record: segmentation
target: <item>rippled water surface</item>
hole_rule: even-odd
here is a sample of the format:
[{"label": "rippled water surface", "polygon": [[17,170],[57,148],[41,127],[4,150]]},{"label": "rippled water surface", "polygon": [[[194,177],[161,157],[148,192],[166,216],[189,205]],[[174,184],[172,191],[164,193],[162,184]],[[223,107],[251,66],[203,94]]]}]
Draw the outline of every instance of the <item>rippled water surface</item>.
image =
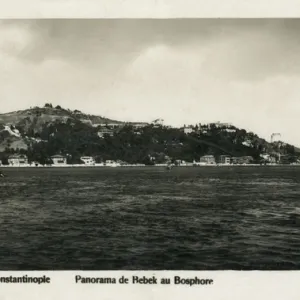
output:
[{"label": "rippled water surface", "polygon": [[98,270],[119,269],[219,270],[223,269],[246,270],[252,269],[267,270],[300,269],[300,167],[219,167],[175,168],[170,171],[154,167],[129,169],[123,168],[38,168],[3,169],[8,176],[0,179],[0,269],[27,270],[53,269],[57,270],[68,269]]}]

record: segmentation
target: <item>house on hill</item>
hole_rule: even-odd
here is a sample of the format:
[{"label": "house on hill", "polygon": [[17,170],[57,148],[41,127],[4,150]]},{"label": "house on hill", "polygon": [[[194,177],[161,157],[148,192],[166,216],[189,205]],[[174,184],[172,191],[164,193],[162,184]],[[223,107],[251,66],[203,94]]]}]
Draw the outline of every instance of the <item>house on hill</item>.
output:
[{"label": "house on hill", "polygon": [[53,160],[53,165],[57,166],[58,165],[65,165],[67,164],[67,160],[65,156],[61,155],[55,155],[51,156],[51,158],[52,162]]},{"label": "house on hill", "polygon": [[101,139],[102,138],[106,135],[111,136],[113,136],[114,132],[114,130],[112,129],[107,128],[103,128],[98,131],[98,135]]},{"label": "house on hill", "polygon": [[185,126],[179,129],[184,132],[186,134],[190,134],[194,132],[195,131],[193,127],[194,126]]}]

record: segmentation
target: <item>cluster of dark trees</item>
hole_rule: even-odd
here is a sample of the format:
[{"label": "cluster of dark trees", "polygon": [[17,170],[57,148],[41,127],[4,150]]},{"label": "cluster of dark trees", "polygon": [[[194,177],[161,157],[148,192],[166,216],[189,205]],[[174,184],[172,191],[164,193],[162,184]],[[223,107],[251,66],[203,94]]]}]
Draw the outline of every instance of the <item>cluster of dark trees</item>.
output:
[{"label": "cluster of dark trees", "polygon": [[[197,130],[191,134],[187,135],[179,129],[160,126],[149,125],[139,129],[135,129],[131,126],[127,125],[117,129],[112,136],[108,135],[101,137],[97,136],[100,128],[94,128],[81,122],[69,119],[66,123],[58,122],[51,124],[45,124],[40,132],[24,132],[24,135],[31,137],[28,141],[28,149],[17,150],[7,149],[2,155],[2,160],[7,158],[7,156],[13,152],[19,152],[28,156],[29,161],[37,161],[43,164],[49,163],[51,155],[60,154],[66,155],[69,163],[80,163],[80,157],[84,155],[95,157],[97,162],[108,160],[119,160],[131,163],[142,163],[149,164],[166,162],[167,156],[173,160],[183,160],[188,161],[199,160],[200,156],[208,154],[216,156],[227,154],[233,156],[252,156],[256,161],[260,161],[260,154],[265,151],[269,144],[252,133],[248,133],[244,130],[237,129],[233,132],[229,132],[213,126],[209,131],[204,134]],[[295,154],[294,146],[287,145],[285,150],[287,154],[291,156]],[[253,146],[249,147],[243,144],[243,141],[251,139]]]},{"label": "cluster of dark trees", "polygon": [[[53,105],[51,103],[47,103],[43,106],[46,108],[53,108]],[[58,105],[54,108],[58,109],[62,109],[62,107]]]}]

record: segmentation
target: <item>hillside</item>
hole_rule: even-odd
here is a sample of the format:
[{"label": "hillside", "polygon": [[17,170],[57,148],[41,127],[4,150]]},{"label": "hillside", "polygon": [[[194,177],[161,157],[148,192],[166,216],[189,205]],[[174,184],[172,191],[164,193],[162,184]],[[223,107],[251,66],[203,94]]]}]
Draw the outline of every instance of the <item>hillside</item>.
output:
[{"label": "hillside", "polygon": [[207,154],[217,157],[224,154],[237,157],[250,156],[257,162],[261,161],[263,157],[272,157],[277,161],[284,156],[287,162],[296,162],[299,155],[294,146],[281,142],[269,143],[255,134],[231,125],[205,124],[183,128],[170,128],[157,123],[150,124],[144,123],[127,123],[108,119],[103,117],[85,114],[77,110],[73,111],[59,107],[53,108],[49,103],[42,108],[37,107],[25,110],[0,115],[0,159],[5,162],[10,154],[15,153],[26,154],[30,161],[38,161],[45,164],[53,154],[63,154],[67,156],[70,163],[79,163],[81,155],[95,156],[97,163],[106,160],[120,160],[132,163],[162,163],[168,160],[198,161],[200,157]]},{"label": "hillside", "polygon": [[0,152],[7,148],[7,147],[16,149],[18,148],[27,149],[30,138],[35,136],[35,134],[41,133],[44,127],[56,123],[65,123],[69,120],[76,122],[80,122],[92,127],[103,124],[122,124],[123,122],[113,120],[99,116],[86,114],[78,110],[71,111],[71,110],[62,108],[59,106],[53,108],[51,104],[47,104],[43,107],[36,107],[24,110],[15,111],[10,113],[0,114]]},{"label": "hillside", "polygon": [[52,123],[56,121],[60,121],[63,122],[69,119],[77,120],[90,125],[109,123],[121,123],[123,122],[113,120],[99,116],[92,115],[86,114],[77,110],[72,111],[67,109],[61,108],[60,106],[52,107],[51,104],[46,104],[44,108],[36,107],[24,110],[17,111],[4,114],[0,114],[0,124],[12,125],[16,127],[22,127],[25,131],[31,128],[38,131],[41,130],[42,125],[46,123]]}]

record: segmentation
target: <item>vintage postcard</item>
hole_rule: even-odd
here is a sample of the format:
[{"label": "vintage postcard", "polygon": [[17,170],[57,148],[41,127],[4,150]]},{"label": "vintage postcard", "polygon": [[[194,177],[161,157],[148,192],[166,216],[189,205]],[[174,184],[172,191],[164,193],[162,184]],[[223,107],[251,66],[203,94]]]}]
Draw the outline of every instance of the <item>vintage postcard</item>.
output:
[{"label": "vintage postcard", "polygon": [[252,293],[258,299],[299,299],[300,241],[300,140],[296,125],[300,112],[299,19],[240,19],[236,18],[150,19],[2,19],[0,27],[0,221],[0,299],[121,299],[202,299],[250,299]]}]

